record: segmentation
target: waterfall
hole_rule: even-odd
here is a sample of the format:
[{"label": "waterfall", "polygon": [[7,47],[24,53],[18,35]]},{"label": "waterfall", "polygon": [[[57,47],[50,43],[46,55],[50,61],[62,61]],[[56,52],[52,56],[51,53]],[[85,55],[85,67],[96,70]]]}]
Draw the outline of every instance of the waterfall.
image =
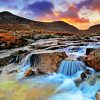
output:
[{"label": "waterfall", "polygon": [[31,55],[32,57],[32,53],[28,54],[22,61],[22,66],[31,65],[30,60]]},{"label": "waterfall", "polygon": [[20,67],[21,71],[20,73],[17,73],[17,75],[16,79],[20,79],[24,77],[24,74],[26,71],[27,70],[31,67],[32,63],[31,64],[32,61],[30,60],[33,60],[32,57],[33,54],[32,53],[28,54],[24,59],[22,59]]},{"label": "waterfall", "polygon": [[[34,88],[40,88],[40,89],[36,96],[39,94],[43,95],[42,93],[44,91],[46,91],[45,88],[46,87],[52,87],[52,85],[54,90],[53,90],[51,95],[48,98],[44,99],[36,99],[39,100],[74,100],[95,100],[95,96],[96,92],[100,90],[100,81],[96,78],[97,79],[92,78],[90,79],[91,76],[96,75],[99,77],[100,75],[100,73],[96,74],[95,70],[86,66],[84,62],[76,60],[72,60],[73,59],[69,60],[63,60],[60,65],[58,71],[58,73],[53,73],[41,76],[38,76],[34,78],[33,77],[29,79],[24,80],[23,84],[24,83],[28,83],[33,91],[32,93],[34,92]],[[38,66],[38,61],[40,61],[40,60],[37,55],[32,55],[34,54],[30,53],[22,60],[22,73],[20,73],[18,77],[23,77],[21,76],[25,74],[24,73],[32,64],[33,62],[33,66]],[[68,50],[69,54],[76,54],[78,56],[82,54],[85,54],[86,50],[86,46],[82,46],[84,47],[78,47],[74,49],[73,48]],[[75,80],[76,79],[80,79],[81,77],[80,78],[81,73],[87,71],[84,69],[88,69],[90,70],[90,74],[88,75],[87,76],[84,80],[80,81],[79,85],[76,85]],[[43,89],[43,91],[41,92],[41,86]],[[45,93],[49,93],[48,91]],[[34,97],[31,98],[34,99]],[[49,89],[51,88],[47,88]]]},{"label": "waterfall", "polygon": [[90,98],[94,100],[95,98],[96,92],[100,89],[100,85],[99,87],[100,83],[98,84],[93,85],[95,86],[90,86],[90,85],[84,82],[84,83],[81,84],[80,88],[84,96]]},{"label": "waterfall", "polygon": [[95,100],[95,98],[96,92],[100,90],[100,79],[99,79],[95,76],[91,76],[90,78],[83,82],[81,84],[79,88],[82,92],[84,96],[89,98]]},{"label": "waterfall", "polygon": [[63,60],[60,65],[58,72],[59,73],[60,73],[67,76],[74,76],[78,71],[82,71],[83,70],[85,66],[83,62],[76,60],[70,60],[72,61],[68,60]]}]

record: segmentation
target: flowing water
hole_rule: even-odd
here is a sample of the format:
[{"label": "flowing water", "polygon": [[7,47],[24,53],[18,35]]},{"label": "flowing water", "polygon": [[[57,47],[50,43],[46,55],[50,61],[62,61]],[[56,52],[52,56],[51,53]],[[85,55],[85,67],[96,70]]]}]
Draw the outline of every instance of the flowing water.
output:
[{"label": "flowing water", "polygon": [[[95,98],[96,92],[100,90],[100,74],[96,73],[95,72],[92,68],[90,68],[83,63],[82,61],[74,60],[63,60],[60,65],[57,73],[47,74],[49,75],[43,75],[35,77],[25,78],[23,80],[24,73],[31,65],[30,60],[30,56],[31,58],[32,54],[28,54],[22,61],[22,63],[20,66],[21,70],[18,74],[17,72],[16,79],[14,80],[1,80],[0,85],[0,100],[95,100]],[[91,73],[92,73],[90,77],[89,77],[78,85],[78,86],[76,85],[75,80],[76,79],[80,78],[81,73],[84,72],[85,69],[90,69]],[[82,54],[86,52],[86,48],[88,47],[79,47],[78,50],[73,50],[76,52],[73,52],[71,48],[70,51],[67,47],[67,53],[69,52],[71,55],[71,52],[75,54],[77,53],[78,55],[81,51]]]}]

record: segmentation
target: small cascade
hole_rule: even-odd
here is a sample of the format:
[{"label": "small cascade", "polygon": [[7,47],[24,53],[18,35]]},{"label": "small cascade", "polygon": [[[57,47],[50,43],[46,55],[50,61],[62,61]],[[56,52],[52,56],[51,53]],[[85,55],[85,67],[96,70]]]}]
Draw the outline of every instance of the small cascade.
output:
[{"label": "small cascade", "polygon": [[12,63],[19,63],[21,61],[21,57],[19,55],[15,56],[13,55],[11,60],[9,61],[10,65]]},{"label": "small cascade", "polygon": [[83,56],[86,54],[86,49],[89,48],[99,48],[100,47],[100,43],[99,42],[97,43],[91,43],[85,44],[82,46],[70,46],[64,49],[67,53],[69,55],[67,56],[72,56],[72,55],[76,57]]},{"label": "small cascade", "polygon": [[91,99],[95,100],[95,97],[96,93],[100,88],[100,81],[99,84],[97,83],[93,86],[90,85],[85,82],[81,84],[80,89],[85,97],[91,98]]},{"label": "small cascade", "polygon": [[31,65],[30,61],[31,63],[30,58],[32,55],[32,53],[31,53],[29,54],[23,59],[22,59],[21,63],[22,61],[22,66],[24,66]]},{"label": "small cascade", "polygon": [[56,93],[65,92],[72,92],[70,93],[77,91],[78,90],[73,80],[69,78],[65,78],[67,79],[64,79],[63,83],[55,90],[55,95]]},{"label": "small cascade", "polygon": [[79,88],[82,92],[84,96],[89,98],[95,100],[95,98],[96,92],[100,90],[100,79],[98,79],[96,75],[93,75],[85,81],[81,83],[80,87]]},{"label": "small cascade", "polygon": [[72,77],[73,76],[79,71],[80,71],[84,70],[85,66],[83,62],[76,60],[63,60],[60,65],[58,72],[59,73],[63,74],[64,75]]},{"label": "small cascade", "polygon": [[[90,78],[92,75],[96,75],[96,73],[93,69],[86,66],[84,62],[76,60],[76,59],[71,60],[69,55],[69,59],[65,60],[62,61],[59,67],[58,72],[59,73],[53,73],[41,76],[38,76],[34,78],[33,77],[29,79],[27,77],[25,80],[21,80],[23,81],[22,84],[26,83],[27,82],[30,86],[33,91],[30,93],[35,93],[34,89],[39,89],[39,91],[37,95],[36,96],[39,94],[42,98],[43,95],[42,92],[44,92],[48,94],[49,93],[48,91],[49,89],[51,94],[48,96],[47,97],[49,98],[43,99],[35,99],[38,100],[73,100],[74,97],[74,100],[95,100],[95,96],[96,92],[100,90],[100,81],[98,79],[92,78],[91,79],[93,81],[90,81]],[[38,61],[40,61],[41,60],[37,57],[39,56],[34,55],[31,53],[30,52],[22,61],[22,66],[21,64],[22,70],[21,74],[20,72],[18,76],[20,78],[24,77],[23,76],[25,71],[31,67],[31,65],[35,66],[38,65]],[[75,55],[79,56],[86,53],[86,46],[79,47],[78,46],[75,48],[73,47],[68,49],[67,48],[68,54],[75,54]],[[86,76],[83,81],[82,79],[81,81],[79,80],[79,84],[77,85],[75,80],[81,79],[81,74],[84,73],[86,74]],[[85,71],[87,70],[85,69],[89,69],[90,73],[87,75]],[[98,73],[97,76],[100,76],[100,73]],[[42,87],[43,91],[41,92],[40,91]],[[53,88],[52,92],[51,93],[51,88]],[[47,87],[51,87],[50,88],[46,88]],[[78,58],[76,56],[74,57]],[[34,97],[31,98],[34,99]],[[92,46],[87,46],[90,47]],[[47,89],[46,91],[45,88]]]},{"label": "small cascade", "polygon": [[23,59],[22,59],[20,67],[21,71],[22,72],[18,73],[16,78],[19,79],[23,78],[24,76],[24,74],[26,71],[27,70],[31,67],[32,63],[32,59],[33,61],[32,56],[34,54],[31,53],[29,54]]}]

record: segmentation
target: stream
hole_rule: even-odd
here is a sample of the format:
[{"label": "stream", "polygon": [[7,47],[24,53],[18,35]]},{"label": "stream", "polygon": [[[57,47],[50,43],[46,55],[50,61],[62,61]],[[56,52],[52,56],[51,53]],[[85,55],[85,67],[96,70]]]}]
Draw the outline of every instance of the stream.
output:
[{"label": "stream", "polygon": [[[17,73],[15,80],[4,80],[2,79],[0,83],[0,100],[96,100],[96,92],[99,91],[100,91],[100,76],[99,72],[94,72],[96,71],[88,66],[86,66],[84,62],[76,60],[63,60],[60,65],[58,69],[57,73],[50,73],[46,75],[36,76],[25,78],[23,79],[24,74],[26,70],[30,67],[30,58],[32,54],[33,53],[29,53],[22,61],[22,62],[21,66],[20,64],[21,72]],[[67,53],[69,57],[76,58],[82,55],[85,55],[87,47],[88,48],[96,48],[100,47],[100,44],[98,43],[94,44],[90,44],[83,46],[70,46],[67,48],[62,49]],[[82,72],[84,72],[88,68],[91,74],[84,80],[78,83],[77,83],[76,79],[79,79]]]}]

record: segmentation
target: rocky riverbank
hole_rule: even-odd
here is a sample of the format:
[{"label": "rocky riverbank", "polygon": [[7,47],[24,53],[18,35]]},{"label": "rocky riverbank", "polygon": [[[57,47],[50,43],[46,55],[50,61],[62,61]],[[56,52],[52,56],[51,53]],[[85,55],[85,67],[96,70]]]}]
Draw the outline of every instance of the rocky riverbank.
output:
[{"label": "rocky riverbank", "polygon": [[[68,77],[70,77],[70,75],[74,75],[73,73],[78,73],[72,78],[71,76],[71,79],[75,78],[75,77],[79,78],[80,77],[80,73],[81,71],[85,72],[85,69],[88,68],[90,69],[93,68],[93,73],[94,72],[96,72],[94,70],[99,71],[99,64],[100,54],[99,56],[100,51],[99,46],[100,48],[100,42],[98,41],[90,41],[92,42],[82,40],[82,39],[78,41],[69,41],[64,37],[65,38],[40,39],[33,42],[33,43],[21,48],[12,49],[8,50],[4,50],[0,51],[0,79],[3,80],[9,80],[20,81],[20,80],[24,81],[24,79],[28,79],[36,77],[36,78],[44,76],[43,79],[46,82],[48,82],[50,78],[50,84],[55,84],[51,82],[55,82],[53,81],[57,79],[56,84],[59,84],[60,81],[60,84],[62,79],[63,81],[63,79],[70,83],[74,85],[74,89],[75,87],[75,86],[73,82],[71,80],[69,81],[69,79],[63,78],[67,75],[69,75]],[[65,73],[64,76],[58,76],[60,75],[58,70],[60,66],[62,66],[60,70],[61,74]],[[97,88],[98,84],[96,84],[91,81],[89,84],[95,84]],[[51,85],[50,89],[54,88],[55,89],[57,87],[53,86],[53,88]],[[94,79],[94,78],[89,79],[87,78],[88,81],[87,82]],[[100,78],[97,77],[95,82],[99,82],[96,80]],[[49,78],[45,80],[45,77],[47,77]],[[68,85],[66,82],[62,84],[64,84]],[[48,89],[44,90],[42,91],[48,91]],[[42,81],[39,83],[43,84],[45,83],[41,83]],[[58,78],[55,79],[55,76],[56,77]],[[54,78],[52,81],[53,76]],[[61,62],[65,61],[64,62],[64,63]],[[41,80],[41,79],[42,78],[38,79]],[[44,85],[45,87],[43,88],[47,87]],[[49,86],[49,85],[47,86],[48,88]],[[64,88],[67,89],[67,87]],[[37,88],[36,91],[38,91]],[[34,94],[34,93],[35,92],[31,93]],[[70,88],[71,90],[71,85]],[[94,88],[95,90],[95,85]]]}]

